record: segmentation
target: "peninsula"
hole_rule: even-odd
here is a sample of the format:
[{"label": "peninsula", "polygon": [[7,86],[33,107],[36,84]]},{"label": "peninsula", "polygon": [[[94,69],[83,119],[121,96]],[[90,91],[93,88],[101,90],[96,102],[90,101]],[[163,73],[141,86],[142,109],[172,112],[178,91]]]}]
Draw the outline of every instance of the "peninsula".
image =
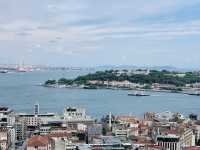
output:
[{"label": "peninsula", "polygon": [[78,77],[74,79],[70,79],[62,78],[58,80],[47,80],[44,84],[44,86],[48,87],[69,88],[74,88],[97,89],[131,89],[143,90],[166,91],[171,92],[194,91],[199,91],[200,87],[200,73],[198,72],[173,72],[165,70],[160,71],[154,70],[145,70],[139,69],[137,70],[114,70],[98,71],[94,73],[85,75],[83,76],[78,76]]}]

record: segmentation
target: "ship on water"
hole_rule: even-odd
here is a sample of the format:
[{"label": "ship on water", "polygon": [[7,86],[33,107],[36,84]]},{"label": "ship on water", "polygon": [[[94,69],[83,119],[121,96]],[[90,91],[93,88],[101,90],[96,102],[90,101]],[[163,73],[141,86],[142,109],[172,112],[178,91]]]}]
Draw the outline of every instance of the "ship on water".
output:
[{"label": "ship on water", "polygon": [[31,70],[29,68],[23,67],[17,67],[16,70],[18,72],[30,72]]},{"label": "ship on water", "polygon": [[139,97],[146,96],[151,96],[149,94],[145,94],[145,93],[141,91],[140,92],[138,91],[134,91],[136,92],[128,93],[128,96],[135,96]]},{"label": "ship on water", "polygon": [[8,70],[0,70],[0,73],[8,73]]},{"label": "ship on water", "polygon": [[22,65],[18,65],[16,68],[16,71],[19,72],[32,72],[33,71],[32,67],[25,66],[23,62]]},{"label": "ship on water", "polygon": [[189,95],[196,96],[200,96],[200,91],[196,91],[194,92],[186,93]]}]

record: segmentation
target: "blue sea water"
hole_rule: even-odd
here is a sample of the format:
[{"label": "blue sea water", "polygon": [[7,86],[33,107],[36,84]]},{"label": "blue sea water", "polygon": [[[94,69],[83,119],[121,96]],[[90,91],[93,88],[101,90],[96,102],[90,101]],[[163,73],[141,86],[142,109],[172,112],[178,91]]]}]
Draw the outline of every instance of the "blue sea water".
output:
[{"label": "blue sea water", "polygon": [[0,106],[7,106],[13,109],[18,112],[32,112],[34,103],[39,101],[40,105],[41,112],[56,112],[61,114],[65,106],[75,106],[86,107],[88,114],[94,117],[99,118],[111,112],[117,115],[128,115],[130,114],[142,117],[145,112],[150,111],[159,112],[164,111],[181,112],[186,115],[193,113],[200,114],[200,97],[196,96],[183,95],[183,94],[150,92],[151,96],[147,97],[132,97],[126,95],[131,91],[121,90],[95,90],[73,89],[64,89],[46,88],[38,85],[45,82],[48,79],[58,79],[62,77],[69,78],[74,78],[79,75],[87,74],[89,71],[36,71],[38,72],[20,73],[16,73],[0,74]]}]

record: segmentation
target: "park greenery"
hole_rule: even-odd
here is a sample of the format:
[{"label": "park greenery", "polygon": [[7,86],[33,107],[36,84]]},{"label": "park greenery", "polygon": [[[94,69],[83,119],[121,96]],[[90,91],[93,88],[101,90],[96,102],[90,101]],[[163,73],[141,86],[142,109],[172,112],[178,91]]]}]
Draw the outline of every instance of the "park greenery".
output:
[{"label": "park greenery", "polygon": [[[119,70],[108,70],[104,71],[98,71],[95,73],[91,73],[86,75],[80,76],[72,80],[64,78],[62,78],[56,81],[57,80],[49,80],[45,82],[45,85],[52,85],[56,84],[63,85],[71,85],[75,84],[80,85],[86,85],[90,83],[88,82],[92,80],[103,81],[124,81],[126,80],[133,83],[143,84],[152,85],[153,83],[166,84],[174,85],[178,87],[182,87],[186,85],[187,84],[191,84],[195,83],[200,82],[200,78],[199,74],[191,72],[181,73],[176,72],[172,72],[165,70],[162,71],[152,70],[148,73],[150,74],[128,74],[128,70],[123,70],[123,73],[119,74],[118,75]],[[185,74],[181,77],[180,74]]]}]

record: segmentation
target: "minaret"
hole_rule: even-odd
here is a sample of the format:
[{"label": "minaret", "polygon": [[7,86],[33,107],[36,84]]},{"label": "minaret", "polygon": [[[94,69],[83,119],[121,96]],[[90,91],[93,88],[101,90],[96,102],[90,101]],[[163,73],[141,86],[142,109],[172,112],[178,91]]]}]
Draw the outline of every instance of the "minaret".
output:
[{"label": "minaret", "polygon": [[39,103],[38,102],[34,104],[34,115],[38,115],[39,113]]}]

